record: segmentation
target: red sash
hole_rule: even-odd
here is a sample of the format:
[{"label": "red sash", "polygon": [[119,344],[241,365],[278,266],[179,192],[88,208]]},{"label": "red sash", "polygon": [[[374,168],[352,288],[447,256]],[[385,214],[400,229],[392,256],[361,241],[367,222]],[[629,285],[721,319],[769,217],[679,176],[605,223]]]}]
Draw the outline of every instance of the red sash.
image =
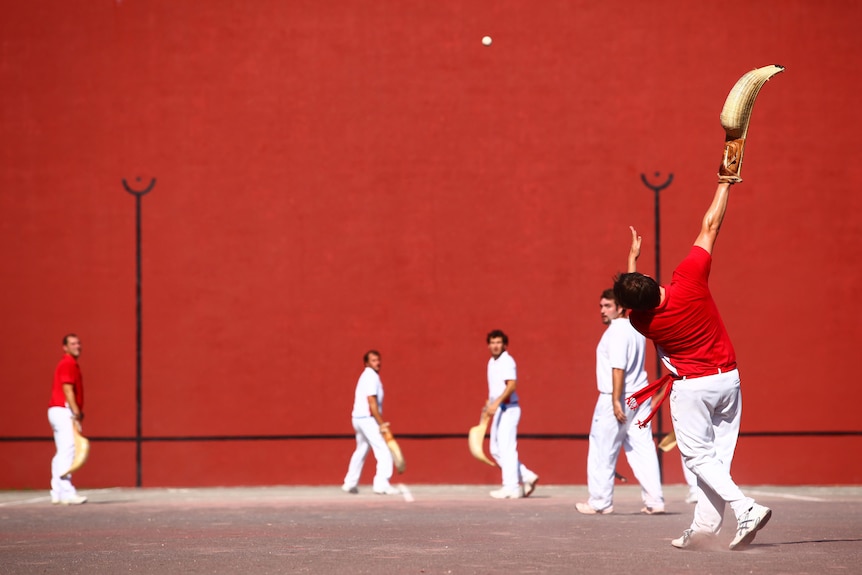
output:
[{"label": "red sash", "polygon": [[639,428],[643,428],[647,426],[659,410],[661,406],[670,394],[673,384],[673,378],[672,374],[666,374],[659,379],[640,390],[634,393],[626,399],[626,404],[630,409],[635,410],[642,403],[656,395],[667,385],[666,391],[659,402],[653,402],[649,415],[642,421],[636,421]]}]

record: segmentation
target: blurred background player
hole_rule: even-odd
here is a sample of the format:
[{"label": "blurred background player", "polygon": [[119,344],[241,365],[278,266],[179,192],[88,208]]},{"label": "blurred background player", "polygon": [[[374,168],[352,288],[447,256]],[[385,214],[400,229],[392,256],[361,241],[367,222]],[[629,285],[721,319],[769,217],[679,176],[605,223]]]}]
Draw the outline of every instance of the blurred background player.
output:
[{"label": "blurred background player", "polygon": [[352,422],[356,435],[356,448],[350,460],[348,469],[342,488],[346,493],[358,493],[358,482],[370,447],[377,463],[373,484],[373,493],[385,495],[393,495],[401,493],[389,483],[394,467],[391,453],[382,435],[383,431],[389,427],[389,423],[384,421],[382,416],[384,392],[379,373],[381,365],[381,354],[375,350],[370,350],[363,357],[365,367],[359,378],[355,391],[354,404],[352,412]]},{"label": "blurred background player", "polygon": [[52,461],[51,498],[52,504],[74,505],[86,503],[87,497],[78,495],[71,479],[71,475],[63,475],[71,468],[75,454],[73,425],[78,427],[78,431],[82,432],[84,396],[82,374],[77,360],[81,352],[81,341],[76,334],[67,334],[63,339],[64,355],[55,369],[51,396],[48,411],[48,419],[53,431],[56,451]]},{"label": "blurred background player", "polygon": [[520,462],[517,447],[517,429],[521,414],[518,396],[516,392],[517,383],[516,362],[507,351],[508,336],[500,330],[493,330],[487,336],[487,343],[491,356],[487,366],[488,398],[484,410],[491,419],[490,444],[490,453],[502,470],[502,488],[491,492],[491,496],[498,499],[528,497],[534,490],[539,477]]},{"label": "blurred background player", "polygon": [[594,412],[590,432],[587,470],[589,495],[587,503],[576,503],[576,509],[582,514],[607,514],[613,512],[613,502],[615,470],[621,446],[625,451],[627,460],[642,488],[643,514],[660,514],[665,513],[658,458],[650,424],[642,428],[635,423],[650,412],[650,402],[646,401],[633,412],[624,403],[624,397],[644,388],[649,382],[644,368],[645,354],[645,338],[634,329],[626,315],[626,310],[618,305],[612,289],[607,289],[600,296],[600,316],[607,328],[601,338],[596,351],[596,373],[599,395]]}]

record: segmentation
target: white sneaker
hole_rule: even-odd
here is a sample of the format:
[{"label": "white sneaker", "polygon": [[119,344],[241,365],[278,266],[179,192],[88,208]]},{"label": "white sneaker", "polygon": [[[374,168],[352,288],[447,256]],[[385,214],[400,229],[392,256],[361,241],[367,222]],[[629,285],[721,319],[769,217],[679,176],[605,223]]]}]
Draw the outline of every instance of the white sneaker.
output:
[{"label": "white sneaker", "polygon": [[661,507],[657,506],[652,507],[646,506],[641,509],[641,513],[647,515],[661,515],[665,514],[665,509],[662,505]]},{"label": "white sneaker", "polygon": [[691,546],[694,533],[693,529],[686,529],[683,533],[681,537],[672,540],[671,543],[672,546],[682,549]]},{"label": "white sneaker", "polygon": [[351,494],[358,494],[359,492],[358,487],[356,486],[350,486],[346,484],[345,484],[340,488],[345,492]]},{"label": "white sneaker", "polygon": [[375,494],[384,495],[399,495],[400,491],[396,488],[390,485],[383,488],[374,488],[373,491]]},{"label": "white sneaker", "polygon": [[536,484],[539,480],[539,476],[533,473],[532,477],[525,479],[523,483],[523,497],[529,497],[531,493],[535,490]]},{"label": "white sneaker", "polygon": [[699,532],[689,528],[684,531],[681,537],[671,540],[671,545],[680,549],[706,549],[715,550],[714,545],[716,538],[714,534],[706,532]]},{"label": "white sneaker", "polygon": [[688,495],[685,499],[685,503],[692,504],[696,504],[698,501],[698,495],[697,491],[690,491]]},{"label": "white sneaker", "polygon": [[513,489],[504,487],[500,489],[496,490],[490,492],[491,497],[498,499],[515,499],[524,497],[524,491],[520,486]]},{"label": "white sneaker", "polygon": [[738,527],[736,535],[728,547],[732,550],[744,548],[753,541],[758,531],[765,526],[771,517],[772,512],[769,508],[755,503],[751,508],[743,513],[738,521]]},{"label": "white sneaker", "polygon": [[[84,503],[88,500],[86,496],[74,495],[75,496],[70,496],[59,500],[59,504],[66,505],[79,505]],[[53,498],[52,501],[53,504]]]},{"label": "white sneaker", "polygon": [[576,507],[577,511],[583,514],[591,515],[602,514],[613,514],[613,506],[611,505],[604,509],[600,510],[595,509],[587,503],[582,503],[578,502],[580,503],[576,503]]}]

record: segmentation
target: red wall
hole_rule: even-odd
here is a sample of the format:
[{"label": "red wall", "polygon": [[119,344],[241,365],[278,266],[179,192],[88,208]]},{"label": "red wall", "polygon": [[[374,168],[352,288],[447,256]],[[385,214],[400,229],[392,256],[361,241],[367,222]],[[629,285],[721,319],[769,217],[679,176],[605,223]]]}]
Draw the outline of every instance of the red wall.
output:
[{"label": "red wall", "polygon": [[[774,62],[788,67],[763,89],[754,114],[741,185],[735,188],[710,280],[740,357],[745,403],[742,433],[786,433],[790,435],[742,437],[733,474],[742,483],[859,483],[859,436],[806,436],[812,432],[861,432],[851,364],[862,338],[851,308],[861,277],[859,104],[862,7],[854,2],[648,2],[316,2],[100,1],[35,1],[7,6],[0,27],[0,159],[0,238],[4,246],[1,356],[6,407],[0,428],[0,488],[47,487],[52,446],[45,410],[62,334],[74,330],[82,337],[88,435],[94,439],[91,460],[75,479],[80,486],[135,485],[135,431],[135,202],[120,180],[142,187],[157,177],[155,189],[143,199],[143,485],[330,484],[341,482],[353,444],[349,412],[364,350],[382,350],[387,414],[397,435],[467,434],[485,398],[486,331],[500,326],[510,334],[524,403],[523,435],[587,434],[595,398],[594,349],[603,329],[597,313],[598,295],[625,262],[631,223],[645,234],[643,271],[653,272],[653,196],[639,177],[659,182],[673,172],[673,184],[662,193],[662,272],[665,279],[690,246],[713,191],[724,136],[717,119],[727,91],[744,71]],[[493,483],[499,476],[469,458],[464,439],[402,438],[410,482]],[[522,458],[549,483],[584,483],[586,441],[527,439],[521,441]],[[336,438],[213,442],[210,437],[307,436]],[[676,453],[665,457],[667,481],[682,481]]]}]

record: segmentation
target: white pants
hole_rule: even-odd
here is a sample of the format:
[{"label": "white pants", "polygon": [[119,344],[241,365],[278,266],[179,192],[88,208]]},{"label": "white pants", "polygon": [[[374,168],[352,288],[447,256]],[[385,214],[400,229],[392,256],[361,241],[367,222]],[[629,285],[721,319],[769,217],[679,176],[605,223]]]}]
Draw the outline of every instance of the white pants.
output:
[{"label": "white pants", "polygon": [[621,425],[614,415],[612,398],[612,394],[600,394],[595,407],[590,433],[587,470],[588,474],[589,506],[600,511],[613,505],[615,470],[621,447],[624,449],[628,463],[641,486],[643,503],[649,507],[664,508],[664,503],[658,459],[650,425],[640,429],[636,422],[646,417],[651,410],[651,401],[646,401],[634,411],[625,406],[627,422]]},{"label": "white pants", "polygon": [[503,408],[498,408],[494,415],[491,425],[489,450],[491,455],[500,467],[502,474],[502,484],[504,488],[513,490],[518,488],[524,477],[530,479],[536,474],[520,463],[517,448],[517,429],[521,414],[520,406],[514,405]]},{"label": "white pants", "polygon": [[71,475],[62,476],[62,474],[69,470],[73,462],[75,453],[72,412],[68,407],[49,407],[48,412],[48,420],[53,430],[56,449],[56,453],[52,460],[51,495],[53,499],[67,499],[76,495],[76,490],[71,481]]},{"label": "white pants", "polygon": [[376,472],[373,481],[373,489],[381,490],[389,487],[393,469],[393,461],[391,453],[380,431],[378,422],[372,417],[365,417],[361,418],[352,418],[352,423],[356,433],[356,448],[350,460],[348,470],[344,480],[344,486],[353,487],[358,485],[361,474],[369,449],[372,450],[377,463]]},{"label": "white pants", "polygon": [[754,500],[745,496],[731,478],[730,471],[739,431],[742,409],[742,402],[739,373],[736,369],[722,374],[676,381],[671,392],[671,412],[679,449],[685,464],[697,477],[698,497],[691,528],[698,532],[719,533],[722,525],[725,504],[729,503],[737,518],[754,504]]},{"label": "white pants", "polygon": [[697,483],[697,479],[693,472],[685,465],[685,459],[681,455],[682,467],[685,481],[689,488],[690,495],[698,495]]}]

